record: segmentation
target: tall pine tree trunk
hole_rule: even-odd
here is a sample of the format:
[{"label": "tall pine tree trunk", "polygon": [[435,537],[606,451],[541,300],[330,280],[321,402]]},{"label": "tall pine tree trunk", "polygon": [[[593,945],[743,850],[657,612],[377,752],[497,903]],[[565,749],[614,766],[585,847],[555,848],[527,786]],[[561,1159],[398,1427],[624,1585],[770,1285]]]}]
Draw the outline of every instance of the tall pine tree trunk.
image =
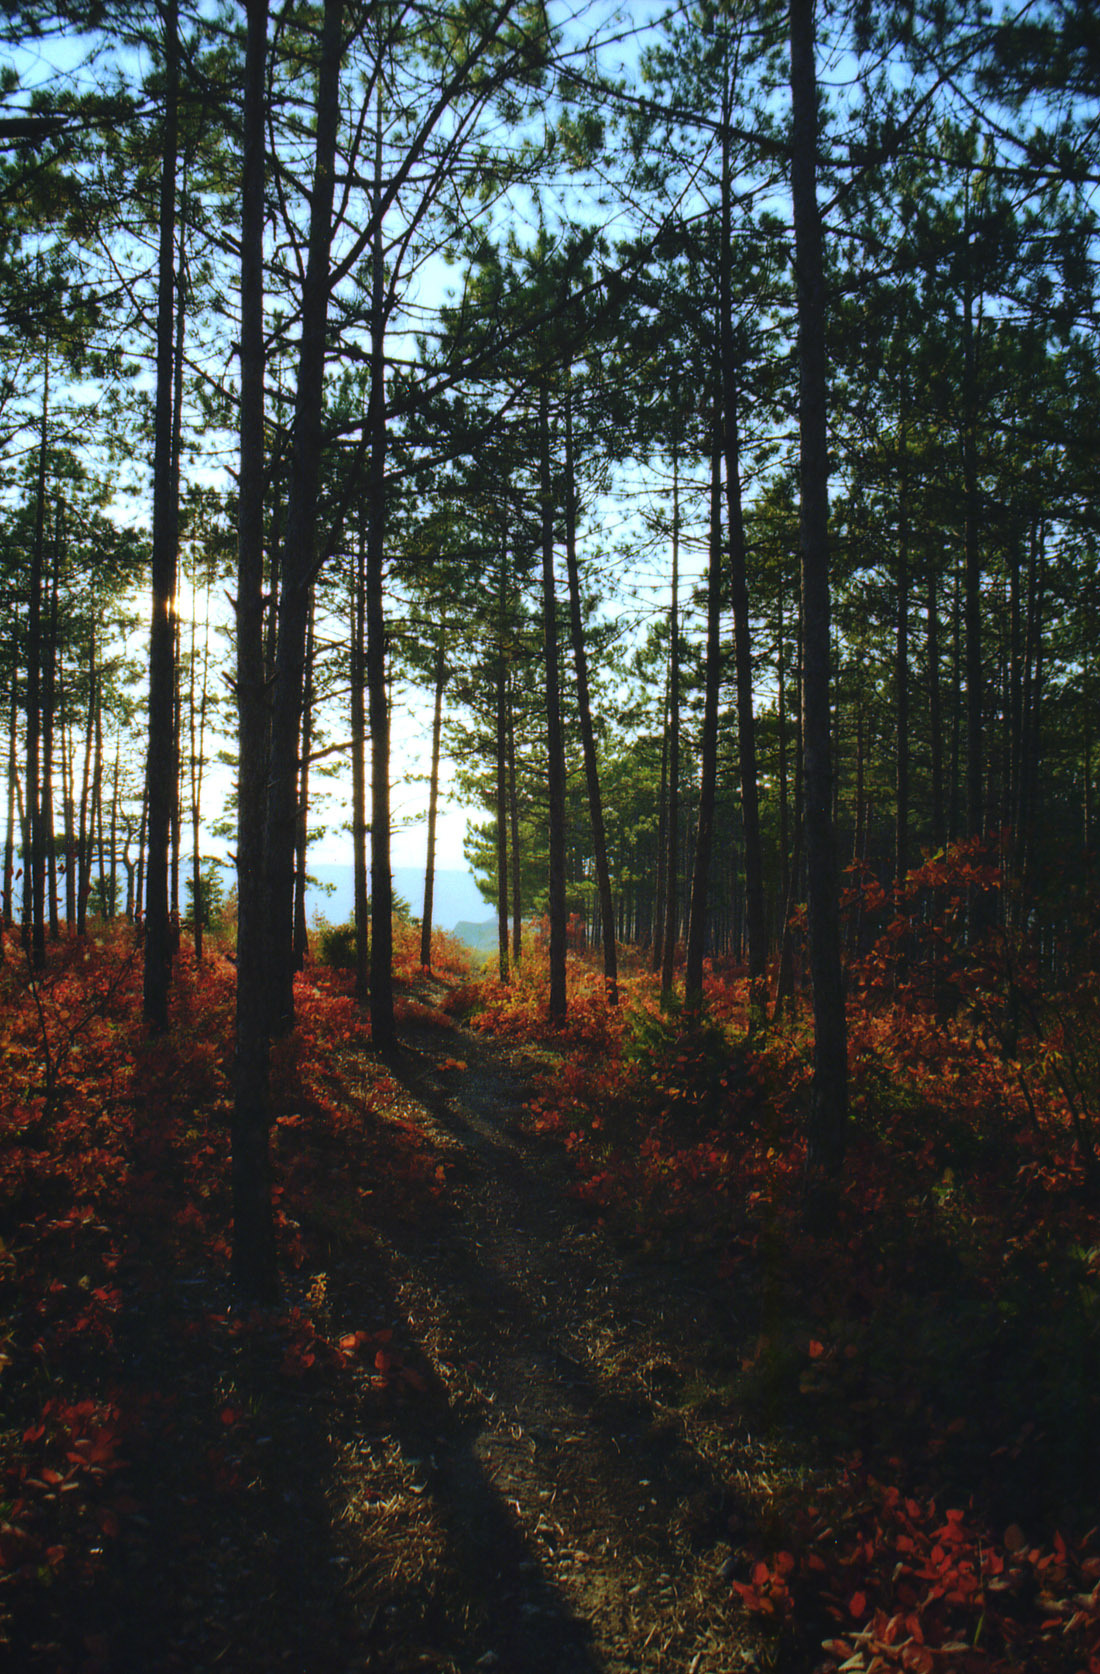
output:
[{"label": "tall pine tree trunk", "polygon": [[247,0],[242,176],[240,457],[236,620],[237,632],[236,685],[239,751],[237,856],[238,910],[234,1098],[231,1126],[231,1178],[233,1213],[232,1272],[236,1289],[248,1299],[268,1301],[278,1292],[271,1192],[268,1010],[266,990],[267,912],[264,845],[269,746],[264,635],[264,376],[263,274],[265,101],[268,14],[267,0]]},{"label": "tall pine tree trunk", "polygon": [[271,715],[271,749],[264,844],[268,913],[268,966],[270,1021],[274,1033],[287,1033],[294,1025],[293,916],[300,744],[307,631],[315,561],[317,507],[321,469],[324,366],[330,287],[330,267],[344,0],[325,0],[318,67],[314,169],[311,188],[307,256],[303,290],[285,546],[283,551]]},{"label": "tall pine tree trunk", "polygon": [[11,674],[7,786],[7,819],[3,866],[3,893],[2,920],[5,931],[13,926],[14,906],[13,894],[15,863],[16,794],[18,775],[18,672],[13,644]]},{"label": "tall pine tree trunk", "polygon": [[51,571],[49,624],[44,643],[42,749],[42,804],[41,813],[46,862],[47,908],[50,938],[56,942],[60,937],[60,926],[58,892],[57,848],[54,826],[54,764],[56,727],[59,597],[62,527],[62,515],[59,507],[55,519]]},{"label": "tall pine tree trunk", "polygon": [[446,627],[443,623],[436,648],[433,689],[433,713],[425,876],[421,933],[420,963],[430,973],[432,960],[432,923],[434,911],[434,893],[436,862],[436,852],[443,703],[447,672],[446,649]]},{"label": "tall pine tree trunk", "polygon": [[315,631],[313,602],[311,598],[308,626],[301,734],[301,757],[296,825],[296,853],[294,899],[294,929],[293,960],[295,971],[302,971],[308,956],[308,928],[306,914],[306,890],[308,841],[309,786],[313,732]]},{"label": "tall pine tree trunk", "polygon": [[717,787],[718,719],[721,678],[720,632],[722,585],[722,557],[721,408],[716,398],[713,411],[709,557],[707,591],[707,627],[704,686],[704,712],[702,725],[699,803],[686,950],[685,975],[685,999],[688,1006],[699,1007],[702,1001],[704,956],[708,915]]},{"label": "tall pine tree trunk", "polygon": [[196,718],[195,671],[197,659],[196,632],[196,612],[192,610],[191,633],[189,724],[190,741],[190,788],[192,851],[192,885],[194,924],[193,931],[196,962],[202,964],[204,952],[203,938],[206,903],[204,899],[201,866],[201,809],[204,773],[205,734],[208,702],[210,580],[207,584],[201,680]]},{"label": "tall pine tree trunk", "polygon": [[352,753],[352,802],[353,886],[355,941],[355,996],[359,1005],[365,1006],[369,1000],[370,978],[369,898],[367,856],[366,775],[366,528],[361,517],[351,586],[350,709]]},{"label": "tall pine tree trunk", "polygon": [[[97,666],[95,630],[93,626],[89,644],[88,693],[88,711],[83,763],[81,793],[77,839],[78,875],[76,923],[77,935],[85,936],[92,856],[91,817],[92,774],[94,755],[95,719],[99,702],[99,680]],[[142,835],[142,853],[144,856],[144,829]]]},{"label": "tall pine tree trunk", "polygon": [[938,851],[945,842],[943,724],[940,672],[938,581],[934,559],[930,554],[926,581],[925,610],[926,676],[929,735],[931,793],[931,836],[933,847]]},{"label": "tall pine tree trunk", "polygon": [[905,416],[905,392],[903,392],[898,495],[899,538],[895,645],[895,692],[897,736],[895,786],[895,845],[894,868],[895,881],[900,883],[908,872],[910,795],[910,702],[909,669],[910,549],[910,473],[908,434]]},{"label": "tall pine tree trunk", "polygon": [[659,786],[654,888],[652,900],[650,962],[652,973],[660,973],[663,957],[665,916],[667,901],[668,821],[668,773],[671,684],[671,640],[666,661],[666,675],[661,717],[661,769]]},{"label": "tall pine tree trunk", "polygon": [[724,89],[722,177],[722,234],[719,259],[719,328],[730,561],[730,586],[734,628],[734,651],[750,982],[749,1032],[766,1022],[766,978],[768,938],[765,904],[754,715],[752,650],[747,578],[747,555],[742,502],[738,412],[737,359],[732,316],[732,183],[730,126],[732,90],[728,80]]},{"label": "tall pine tree trunk", "polygon": [[665,902],[661,956],[661,1005],[667,1008],[673,997],[675,952],[679,928],[679,834],[680,812],[680,669],[679,578],[680,515],[679,504],[679,456],[674,452],[673,476],[672,575],[670,613],[669,704],[668,738],[669,742],[668,787],[666,822]]},{"label": "tall pine tree trunk", "polygon": [[390,723],[383,586],[386,525],[386,464],[387,438],[385,348],[385,285],[382,214],[382,75],[378,75],[374,193],[375,232],[372,251],[371,376],[367,420],[369,451],[367,494],[369,513],[366,561],[367,682],[371,743],[371,900],[370,1009],[372,1043],[387,1051],[396,1040],[393,983],[393,945],[390,782]]},{"label": "tall pine tree trunk", "polygon": [[615,917],[590,696],[588,665],[584,639],[576,542],[576,494],[571,392],[566,392],[566,552],[571,633],[585,774],[600,911],[605,989],[608,1005],[618,1005],[618,982]]},{"label": "tall pine tree trunk", "polygon": [[36,970],[45,964],[44,896],[45,890],[45,855],[41,779],[43,634],[42,629],[42,599],[45,575],[45,534],[48,461],[49,377],[49,339],[44,350],[43,395],[38,456],[35,521],[29,580],[27,654],[25,792],[27,839],[24,856],[24,893],[23,944]]},{"label": "tall pine tree trunk", "polygon": [[71,715],[71,700],[62,660],[59,653],[59,712],[65,871],[65,915],[66,929],[70,934],[75,931],[76,917],[77,857],[76,852],[74,767],[73,763],[74,745]]},{"label": "tall pine tree trunk", "polygon": [[512,672],[509,668],[508,685],[508,714],[507,718],[510,841],[512,877],[512,964],[518,965],[522,956],[522,874],[520,848],[519,795],[516,756]]},{"label": "tall pine tree trunk", "polygon": [[798,309],[799,408],[803,630],[803,730],[805,837],[809,892],[809,935],[815,1034],[812,1103],[807,1139],[807,1182],[811,1203],[824,1183],[838,1175],[845,1151],[848,1107],[846,1018],[840,943],[838,894],[831,800],[829,687],[830,681],[830,605],[824,264],[817,194],[818,126],[814,0],[790,0],[790,66],[792,105],[791,174]]},{"label": "tall pine tree trunk", "polygon": [[159,210],[158,294],[152,561],[152,609],[150,634],[147,787],[149,801],[143,1010],[146,1022],[157,1032],[167,1028],[173,940],[169,899],[169,850],[176,789],[175,712],[175,600],[177,580],[178,537],[173,410],[176,193],[179,57],[177,0],[166,0],[164,19],[166,80]]},{"label": "tall pine tree trunk", "polygon": [[979,501],[977,471],[977,342],[975,326],[968,181],[967,188],[966,234],[967,244],[963,302],[963,388],[964,608],[966,647],[966,819],[968,836],[981,836],[985,826],[983,786],[984,750],[984,712],[981,583],[981,554],[979,538]]},{"label": "tall pine tree trunk", "polygon": [[508,568],[508,547],[506,533],[502,545],[499,585],[498,634],[495,663],[495,800],[496,892],[498,945],[498,978],[503,985],[509,982],[508,849],[508,669],[506,635],[506,615]]},{"label": "tall pine tree trunk", "polygon": [[540,388],[538,409],[544,665],[547,736],[548,828],[549,863],[548,878],[549,947],[549,1015],[552,1023],[561,1023],[566,1015],[565,768],[561,710],[557,610],[554,569],[554,515],[550,447],[549,394],[545,382]]}]

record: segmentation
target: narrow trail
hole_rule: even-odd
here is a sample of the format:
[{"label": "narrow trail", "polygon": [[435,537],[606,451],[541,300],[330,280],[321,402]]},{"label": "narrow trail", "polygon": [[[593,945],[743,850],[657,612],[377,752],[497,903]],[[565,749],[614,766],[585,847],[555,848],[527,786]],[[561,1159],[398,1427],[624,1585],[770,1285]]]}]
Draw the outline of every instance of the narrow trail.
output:
[{"label": "narrow trail", "polygon": [[[146,1257],[135,1251],[127,1353],[130,1378],[149,1391],[150,1425],[126,1481],[135,1502],[101,1585],[25,1630],[27,1674],[494,1674],[733,1674],[772,1666],[739,1609],[730,1578],[746,1576],[774,1463],[741,1426],[731,1388],[757,1320],[732,1316],[725,1288],[678,1251],[662,1261],[626,1248],[570,1193],[567,1161],[557,1146],[524,1130],[535,1057],[466,1029],[409,1028],[385,1066],[389,1090],[377,1099],[379,1060],[342,1051],[336,1080],[375,1111],[361,1166],[341,1141],[310,1229],[310,1269],[288,1278],[288,1295],[270,1314],[237,1315],[223,1281],[207,1272],[148,1288]],[[367,1332],[370,1346],[334,1368],[322,1347]],[[429,1179],[394,1180],[411,1155],[409,1133],[420,1137]],[[287,1366],[296,1318],[317,1363]],[[436,1157],[446,1185],[432,1188]],[[378,1375],[376,1344],[390,1364]]]},{"label": "narrow trail", "polygon": [[444,1154],[454,1202],[431,1221],[379,1228],[376,1258],[428,1386],[379,1437],[364,1437],[344,1454],[342,1529],[349,1560],[349,1588],[359,1620],[369,1622],[367,1667],[394,1674],[425,1667],[521,1674],[726,1674],[760,1665],[729,1586],[744,1520],[737,1489],[753,1465],[727,1422],[715,1422],[713,1391],[726,1383],[746,1326],[718,1312],[708,1291],[677,1265],[632,1257],[569,1195],[566,1163],[557,1148],[524,1132],[525,1067],[521,1057],[466,1030],[457,1038],[425,1030],[409,1037],[390,1068],[401,1090],[397,1113],[426,1131]]}]

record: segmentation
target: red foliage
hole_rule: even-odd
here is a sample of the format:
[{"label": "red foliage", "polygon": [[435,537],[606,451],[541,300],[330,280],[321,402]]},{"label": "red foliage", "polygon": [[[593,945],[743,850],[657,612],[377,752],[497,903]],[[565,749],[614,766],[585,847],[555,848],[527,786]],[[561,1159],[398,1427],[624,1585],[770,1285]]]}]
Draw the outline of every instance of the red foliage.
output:
[{"label": "red foliage", "polygon": [[[47,973],[33,978],[10,942],[0,978],[4,1022],[0,1044],[0,1362],[8,1423],[0,1439],[0,1626],[44,1588],[84,1587],[141,1514],[126,1481],[130,1459],[170,1439],[176,1422],[169,1395],[154,1400],[129,1369],[125,1339],[137,1313],[158,1312],[180,1283],[208,1285],[226,1273],[229,1250],[228,1146],[235,965],[212,943],[200,971],[187,944],[177,957],[170,1033],[152,1040],[141,1024],[141,964],[131,928],[51,948]],[[286,1267],[320,1260],[336,1239],[360,1235],[373,1192],[414,1214],[445,1189],[441,1159],[423,1136],[390,1114],[392,1083],[358,1051],[367,1033],[342,977],[313,967],[295,985],[300,1028],[273,1053],[272,1082],[276,1220]],[[185,1318],[178,1326],[192,1355],[226,1337],[275,1333],[287,1377],[349,1377],[365,1364],[370,1384],[383,1395],[410,1394],[424,1387],[422,1375],[385,1328],[338,1333],[320,1323],[310,1296],[282,1316],[254,1322],[220,1312]],[[221,1398],[188,1420],[206,1431],[197,1478],[220,1496],[242,1492],[241,1441],[249,1426],[240,1407]]]}]

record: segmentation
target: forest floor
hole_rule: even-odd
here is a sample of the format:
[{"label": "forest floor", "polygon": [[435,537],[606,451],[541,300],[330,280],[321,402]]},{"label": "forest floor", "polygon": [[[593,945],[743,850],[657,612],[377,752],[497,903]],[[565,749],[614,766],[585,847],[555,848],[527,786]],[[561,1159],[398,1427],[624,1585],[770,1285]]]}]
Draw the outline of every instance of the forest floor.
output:
[{"label": "forest floor", "polygon": [[[561,1148],[528,1132],[523,1115],[529,1076],[548,1056],[457,1027],[404,1028],[382,1113],[399,1147],[418,1135],[426,1193],[354,1188],[370,1197],[369,1228],[341,1224],[341,1207],[323,1209],[330,1258],[293,1279],[279,1312],[236,1317],[223,1285],[202,1272],[151,1277],[147,1251],[132,1250],[122,1272],[127,1409],[147,1405],[140,1437],[94,1442],[119,1478],[100,1521],[109,1536],[93,1582],[42,1588],[8,1646],[26,1671],[206,1671],[497,1670],[499,1674],[727,1674],[761,1665],[762,1652],[730,1586],[746,1512],[737,1484],[772,1493],[766,1455],[708,1410],[707,1390],[722,1385],[748,1322],[729,1317],[691,1262],[642,1256],[619,1244],[595,1214],[572,1198]],[[377,1058],[340,1048],[343,1085],[378,1075]]]},{"label": "forest floor", "polygon": [[[661,1012],[636,976],[622,1011],[609,1012],[598,976],[577,964],[567,1027],[549,1030],[538,980],[473,984],[456,960],[438,981],[407,959],[398,994],[399,1048],[376,1053],[344,972],[311,965],[296,988],[298,1024],[272,1056],[274,1202],[285,1290],[270,1309],[237,1307],[228,1284],[230,1071],[236,968],[219,949],[200,966],[181,949],[170,1033],[151,1040],[140,1024],[140,959],[125,931],[61,947],[41,980],[10,959],[0,970],[7,1031],[0,1034],[0,1666],[26,1674],[412,1674],[742,1674],[1100,1674],[1100,1225],[1079,1173],[1080,1127],[1059,1107],[1042,1057],[1007,1061],[976,1003],[951,1026],[910,994],[903,1009],[869,983],[852,1014],[853,1118],[845,1176],[825,1234],[802,1224],[802,1112],[810,1062],[799,1018],[746,1051],[744,986],[715,980],[707,1019]],[[1100,1039],[1093,988],[1057,1006],[1077,1042]]]}]

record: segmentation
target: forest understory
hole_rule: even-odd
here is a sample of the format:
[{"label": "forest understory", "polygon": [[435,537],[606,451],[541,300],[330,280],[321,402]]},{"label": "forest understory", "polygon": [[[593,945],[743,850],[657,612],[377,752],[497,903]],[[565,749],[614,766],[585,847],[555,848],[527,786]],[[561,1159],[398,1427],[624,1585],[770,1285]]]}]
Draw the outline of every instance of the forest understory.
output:
[{"label": "forest understory", "polygon": [[622,1008],[608,1010],[596,971],[572,960],[568,1023],[550,1032],[535,959],[509,985],[472,981],[443,947],[431,978],[405,958],[398,993],[401,1046],[375,1053],[344,974],[313,963],[297,983],[298,1030],[275,1051],[273,1136],[284,1294],[274,1309],[239,1310],[227,1286],[227,1114],[234,966],[216,945],[197,971],[186,944],[178,957],[171,1035],[149,1041],[136,1020],[141,958],[127,930],[62,943],[37,979],[7,942],[0,1204],[0,1622],[9,1666],[35,1674],[277,1669],[596,1674],[731,1674],[738,1669],[1095,1674],[1100,1667],[1100,1550],[1096,1542],[1100,1249],[1077,1146],[1089,1108],[1059,1108],[1067,1045],[1044,1085],[1035,1041],[995,1039],[994,955],[952,975],[963,1005],[946,1017],[942,971],[926,1002],[869,959],[852,973],[853,1132],[830,1226],[806,1232],[801,1215],[801,1121],[809,1072],[806,1020],[797,1010],[747,1047],[745,982],[734,973],[711,973],[704,1014],[659,1010],[649,974],[628,960]]}]

